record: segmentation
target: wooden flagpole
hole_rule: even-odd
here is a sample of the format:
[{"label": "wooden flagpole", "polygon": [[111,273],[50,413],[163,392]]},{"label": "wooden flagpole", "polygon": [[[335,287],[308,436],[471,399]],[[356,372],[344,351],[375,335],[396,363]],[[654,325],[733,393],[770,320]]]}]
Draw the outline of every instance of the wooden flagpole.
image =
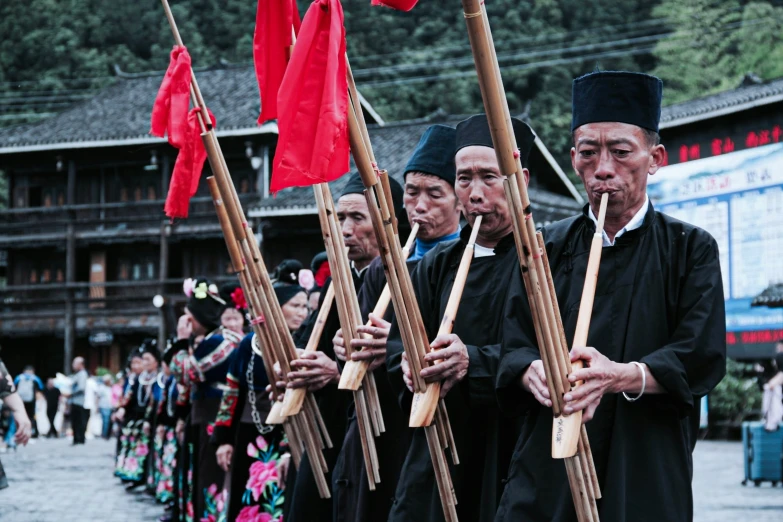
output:
[{"label": "wooden flagpole", "polygon": [[[545,252],[537,237],[532,211],[503,86],[485,6],[480,0],[461,0],[485,109],[500,170],[506,177],[504,184],[512,215],[512,222],[518,255],[529,300],[538,342],[553,403],[553,412],[555,416],[553,443],[553,458],[564,458],[577,516],[580,522],[598,522],[596,500],[601,495],[591,474],[594,469],[585,430],[581,423],[581,414],[573,414],[567,418],[562,416],[563,396],[572,388],[567,376],[572,370],[568,348],[563,331],[550,271]],[[583,454],[575,456],[580,447]]]},{"label": "wooden flagpole", "polygon": [[[277,381],[270,372],[277,362],[286,374],[291,360],[297,358],[296,350],[277,301],[262,257],[252,230],[248,225],[213,127],[195,75],[191,68],[191,97],[193,105],[199,109],[198,120],[202,137],[213,174],[208,182],[210,190],[232,263],[232,267],[237,274],[253,318],[251,321],[271,383]],[[275,399],[267,423],[282,423],[291,444],[296,463],[304,450],[309,454],[315,479],[321,498],[330,498],[330,493],[325,475],[327,471],[322,449],[332,446],[314,400],[305,400],[300,412],[288,418],[281,417],[282,403]],[[184,46],[183,42],[167,0],[161,0],[168,21],[177,45]],[[273,390],[273,399],[278,393]]]}]

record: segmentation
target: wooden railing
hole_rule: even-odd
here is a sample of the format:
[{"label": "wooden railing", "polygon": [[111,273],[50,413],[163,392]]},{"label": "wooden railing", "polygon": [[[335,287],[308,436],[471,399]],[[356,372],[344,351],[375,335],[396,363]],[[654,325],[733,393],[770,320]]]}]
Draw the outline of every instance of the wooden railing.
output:
[{"label": "wooden railing", "polygon": [[[151,301],[155,295],[162,294],[168,303],[179,304],[184,303],[186,299],[182,291],[182,279],[168,279],[163,281],[155,280],[121,281],[113,281],[101,283],[77,282],[71,283],[54,283],[8,286],[0,288],[0,318],[14,315],[31,313],[35,314],[44,313],[48,315],[64,310],[69,298],[77,310],[94,309],[97,303],[102,310],[147,309],[151,312],[157,311]],[[214,277],[214,282],[219,285],[237,279],[233,276]]]},{"label": "wooden railing", "polygon": [[[8,209],[0,212],[0,237],[32,237],[43,234],[65,234],[69,225],[73,225],[75,233],[88,232],[103,232],[110,234],[125,230],[159,229],[161,223],[169,221],[163,213],[164,200],[146,201],[96,204],[85,204],[42,207]],[[209,197],[196,197],[191,200],[189,217],[176,223],[187,226],[213,224],[217,225],[213,205]],[[258,194],[245,194],[240,197],[244,206],[250,206],[258,202],[259,198]]]}]

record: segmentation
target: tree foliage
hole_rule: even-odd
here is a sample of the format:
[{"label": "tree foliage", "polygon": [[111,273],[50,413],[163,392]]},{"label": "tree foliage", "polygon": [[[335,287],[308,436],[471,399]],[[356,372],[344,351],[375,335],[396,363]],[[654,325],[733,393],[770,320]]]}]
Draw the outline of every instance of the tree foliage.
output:
[{"label": "tree foliage", "polygon": [[[491,0],[486,3],[512,114],[523,114],[563,164],[568,162],[571,79],[598,68],[653,72],[665,81],[665,103],[672,103],[737,86],[745,74],[752,72],[767,80],[783,75],[783,8],[776,1],[716,0],[624,0]],[[110,0],[3,0],[0,9],[0,124],[15,121],[2,116],[15,110],[48,114],[112,81],[114,64],[128,72],[159,71],[165,69],[173,42],[159,0],[114,1]],[[439,109],[450,114],[468,114],[483,110],[460,2],[421,1],[409,14],[371,6],[369,0],[343,0],[350,60],[361,91],[387,121],[426,117]],[[212,66],[220,62],[251,63],[256,0],[170,0],[177,22],[197,67]],[[298,0],[303,16],[310,2]]]}]

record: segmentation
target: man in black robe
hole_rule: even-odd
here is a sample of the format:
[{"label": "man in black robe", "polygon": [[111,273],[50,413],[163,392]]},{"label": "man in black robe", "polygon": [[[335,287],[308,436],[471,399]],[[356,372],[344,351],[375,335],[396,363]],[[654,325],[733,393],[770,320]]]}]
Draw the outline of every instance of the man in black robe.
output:
[{"label": "man in black robe", "polygon": [[[357,331],[371,335],[372,339],[352,339],[353,360],[369,360],[374,375],[386,431],[375,440],[378,456],[381,482],[371,492],[364,464],[361,441],[355,415],[351,415],[342,448],[332,475],[334,516],[335,522],[366,522],[383,521],[387,519],[412,430],[408,428],[407,412],[403,413],[397,399],[397,394],[389,383],[385,364],[387,338],[394,307],[389,306],[383,318],[371,314],[387,282],[381,258],[376,257],[368,268],[358,297],[363,318],[372,320],[372,326],[361,326]],[[455,128],[434,124],[425,131],[405,168],[403,202],[409,223],[419,223],[417,238],[407,264],[409,271],[415,267],[424,254],[441,242],[456,240],[459,236],[460,207],[454,189],[455,171]],[[334,340],[334,350],[338,357],[345,361],[344,339],[339,331]]]},{"label": "man in black robe", "polygon": [[[412,281],[426,331],[434,351],[427,355],[427,360],[434,364],[423,369],[421,374],[427,382],[440,381],[460,461],[459,466],[450,466],[460,521],[490,522],[494,517],[517,432],[514,422],[502,418],[495,402],[494,386],[500,351],[502,321],[509,301],[524,289],[507,285],[513,274],[520,272],[514,247],[511,217],[504,193],[503,180],[493,148],[486,116],[477,115],[457,125],[456,177],[455,190],[469,225],[462,230],[458,240],[441,244],[424,256],[412,274]],[[388,520],[393,522],[442,521],[444,517],[424,428],[417,428],[404,463]],[[473,223],[478,215],[483,215],[474,255],[451,335],[436,336]],[[387,364],[392,384],[398,388],[403,409],[407,414],[410,407],[412,385],[398,326],[393,322],[388,344]],[[535,138],[529,127],[519,120],[513,120],[518,149],[524,166]]]},{"label": "man in black robe", "polygon": [[[349,413],[352,403],[352,393],[337,388],[341,370],[335,359],[332,340],[340,326],[336,303],[329,314],[316,351],[303,354],[298,360],[292,361],[288,387],[292,388],[303,387],[314,393],[328,432],[333,443],[333,448],[323,450],[328,470],[332,472],[343,442]],[[359,292],[369,263],[379,254],[376,237],[364,194],[364,186],[360,177],[358,173],[350,178],[335,205],[345,244],[348,248],[347,256],[351,262],[354,285]],[[333,499],[320,499],[313,475],[309,456],[306,452],[300,463],[299,469],[287,482],[289,489],[286,498],[285,521],[290,522],[308,522],[331,521],[333,517]],[[390,179],[393,196],[400,202],[402,190],[396,181]],[[306,344],[313,326],[309,324],[300,342]],[[320,308],[331,282],[330,278],[324,286],[321,296]]]},{"label": "man in black robe", "polygon": [[[565,395],[565,413],[583,411],[603,498],[597,502],[602,521],[691,521],[693,514],[692,488],[692,458],[699,422],[699,402],[725,374],[725,327],[724,300],[717,244],[707,232],[654,210],[646,194],[647,175],[656,173],[666,154],[657,137],[662,87],[660,79],[636,73],[597,72],[573,81],[572,165],[585,186],[589,201],[582,214],[544,228],[547,252],[569,346],[572,341],[601,194],[610,194],[604,232],[604,244],[587,347],[574,347],[570,360],[584,360],[586,367],[569,375],[571,382],[584,379],[584,384]],[[552,417],[551,404],[526,296],[518,296],[506,321],[497,388],[499,404],[506,414],[525,416],[498,514],[497,521],[570,521],[576,518],[563,463],[551,458]]]}]

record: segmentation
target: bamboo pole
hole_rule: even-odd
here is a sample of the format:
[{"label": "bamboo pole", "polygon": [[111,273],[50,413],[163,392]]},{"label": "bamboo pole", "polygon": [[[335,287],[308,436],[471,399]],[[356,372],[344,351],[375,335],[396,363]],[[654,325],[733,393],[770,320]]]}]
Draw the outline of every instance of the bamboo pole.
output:
[{"label": "bamboo pole", "polygon": [[[334,300],[334,286],[330,285],[324,297],[323,301],[319,310],[309,339],[303,353],[308,353],[316,351],[323,333],[326,321]],[[305,388],[297,388],[295,389],[287,389],[285,393],[281,414],[286,417],[294,414],[300,410],[307,394]]]},{"label": "bamboo pole", "polygon": [[[348,119],[351,150],[356,165],[365,186],[365,195],[376,235],[381,256],[406,355],[411,366],[413,384],[415,392],[425,392],[428,386],[420,375],[424,363],[423,359],[429,348],[426,332],[398,237],[395,214],[388,185],[387,173],[377,166],[358,102],[358,96],[349,67],[348,81],[350,101]],[[456,498],[444,449],[449,440],[453,440],[447,413],[444,408],[438,415],[442,421],[437,425],[424,426],[444,515],[446,522],[458,521],[456,510]],[[446,432],[445,440],[441,440],[439,433]]]},{"label": "bamboo pole", "polygon": [[[342,234],[328,185],[324,183],[313,186],[324,243],[332,274],[332,285],[335,289],[335,297],[341,327],[346,344],[346,357],[350,356],[350,341],[358,336],[356,330],[361,321],[361,317],[350,265],[345,254],[346,249],[342,240]],[[380,406],[376,391],[368,397],[366,386],[352,391],[353,392],[363,457],[370,490],[375,490],[375,486],[380,480],[377,453],[374,440],[375,434],[380,432],[379,418]],[[365,372],[362,381],[367,377]]]},{"label": "bamboo pole", "polygon": [[[580,522],[597,522],[596,491],[590,472],[592,459],[581,422],[562,417],[563,395],[572,389],[567,377],[572,370],[570,359],[545,250],[538,240],[522,166],[515,138],[485,7],[480,0],[461,0],[485,109],[500,170],[507,178],[504,186],[512,215],[512,225],[523,278],[527,291],[540,351],[556,419],[553,425],[553,456],[569,457],[565,463],[574,503]],[[576,457],[577,445],[581,440],[584,453]],[[565,440],[574,445],[562,452]]]},{"label": "bamboo pole", "polygon": [[[270,382],[275,382],[275,377],[270,372],[276,362],[285,370],[291,360],[297,357],[291,336],[285,324],[280,306],[274,296],[274,292],[252,231],[248,225],[213,127],[195,75],[191,68],[191,80],[190,92],[193,105],[198,108],[197,119],[201,134],[213,174],[212,181],[208,181],[233,267],[238,276],[253,316],[253,328],[258,346],[253,348],[262,356]],[[314,401],[305,401],[305,406],[300,414],[287,418],[281,417],[282,403],[275,400],[266,423],[281,422],[290,442],[295,463],[302,459],[300,449],[310,454],[315,478],[320,494],[323,498],[329,498],[328,484],[324,475],[327,471],[322,451],[324,440],[328,440],[320,414],[314,406]],[[167,0],[160,0],[177,45],[184,45]],[[278,396],[275,389],[273,397]]]},{"label": "bamboo pole", "polygon": [[[478,216],[475,220],[471,235],[463,253],[454,282],[437,335],[443,335],[451,333],[464,289],[471,262],[473,258],[476,238],[482,221],[482,216]],[[436,382],[431,384],[424,393],[415,394],[411,408],[411,423],[420,426],[427,425],[431,423],[440,399],[441,382]]]}]

